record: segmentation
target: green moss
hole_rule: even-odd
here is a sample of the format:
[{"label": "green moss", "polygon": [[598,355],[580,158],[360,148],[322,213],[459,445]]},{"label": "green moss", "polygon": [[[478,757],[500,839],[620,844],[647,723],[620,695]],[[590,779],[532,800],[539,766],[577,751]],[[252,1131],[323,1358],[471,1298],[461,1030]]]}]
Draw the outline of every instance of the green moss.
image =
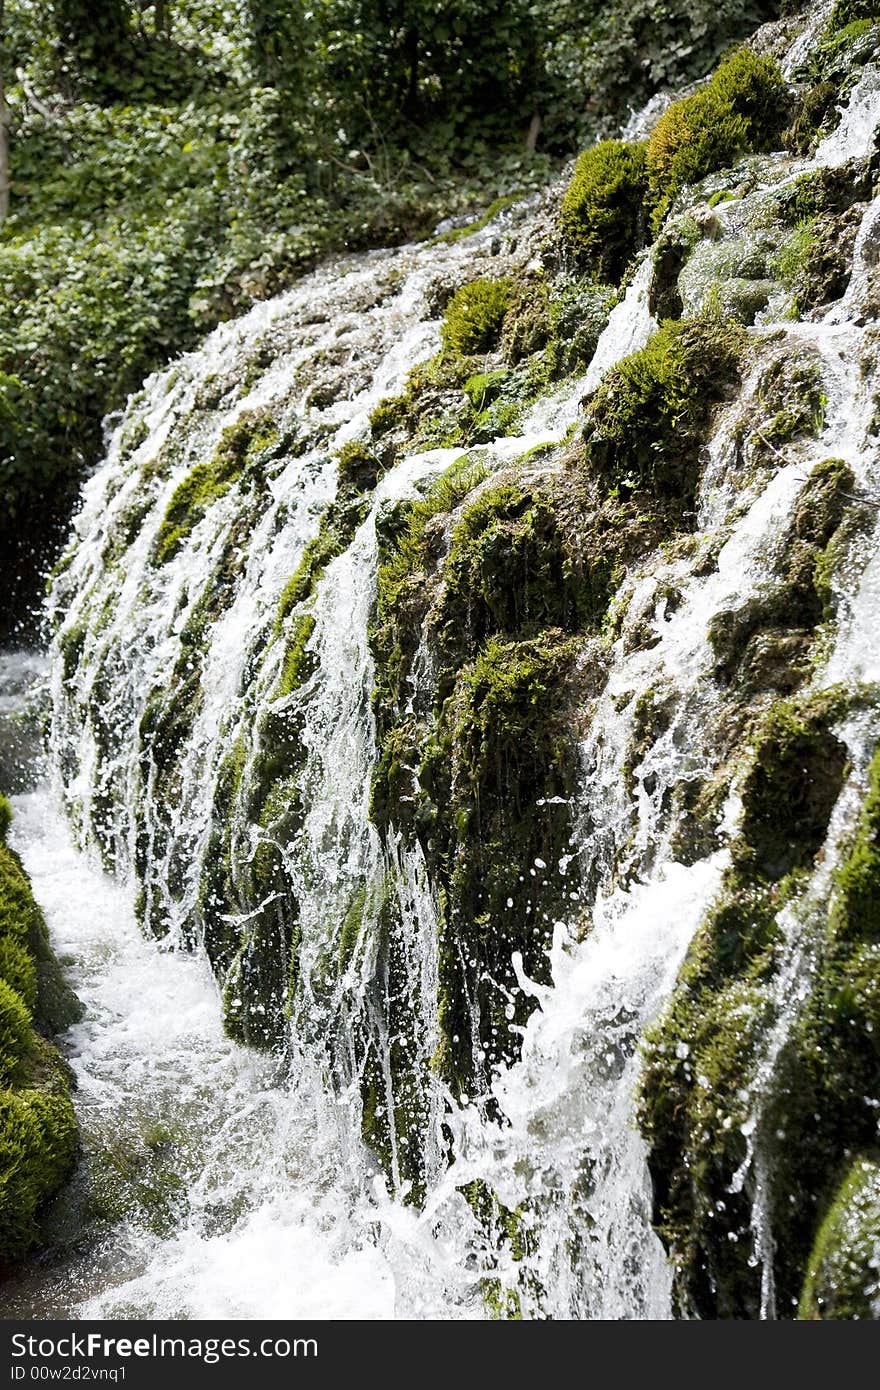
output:
[{"label": "green moss", "polygon": [[439,234],[435,239],[435,243],[454,243],[467,238],[483,229],[499,214],[515,203],[516,199],[511,196],[503,196],[494,200],[480,217],[460,227],[450,229]]},{"label": "green moss", "polygon": [[758,399],[769,418],[762,422],[759,439],[778,447],[804,435],[818,436],[824,423],[827,400],[824,389],[821,360],[813,354],[786,354],[774,361],[762,377],[758,392]]},{"label": "green moss", "polygon": [[22,944],[11,937],[0,937],[0,981],[4,981],[21,999],[29,1013],[32,1014],[36,1003],[37,987],[36,965],[32,957]]},{"label": "green moss", "polygon": [[807,154],[822,131],[831,126],[840,95],[839,87],[831,81],[818,81],[810,87],[798,104],[791,124],[783,134],[784,144],[795,153]]},{"label": "green moss", "polygon": [[708,83],[692,95],[670,106],[654,127],[647,145],[647,164],[652,196],[655,202],[654,223],[658,227],[677,194],[687,185],[694,185],[714,171],[733,164],[741,154],[772,149],[785,124],[789,106],[787,88],[776,64],[769,58],[756,55],[744,47],[722,62]]},{"label": "green moss", "polygon": [[374,437],[378,437],[405,423],[409,414],[410,401],[406,392],[393,397],[385,397],[379,401],[370,414],[369,420],[372,433]]},{"label": "green moss", "polygon": [[7,1085],[17,1070],[28,1048],[30,1037],[30,1013],[24,1001],[14,988],[4,979],[0,979],[0,1084]]},{"label": "green moss", "polygon": [[76,1154],[77,1134],[73,1108],[67,1095],[31,1089],[17,1091],[0,1090],[0,1242],[0,1258],[7,1260],[21,1258],[39,1239],[38,1212],[58,1189],[70,1172]]},{"label": "green moss", "polygon": [[831,1319],[836,1320],[875,1319],[878,1284],[877,1252],[880,1247],[880,1169],[876,1162],[858,1158],[852,1165],[821,1224],[809,1260],[798,1315],[803,1319]]},{"label": "green moss", "polygon": [[[735,681],[749,691],[776,689],[786,693],[793,691],[810,673],[809,659],[818,623],[832,614],[831,577],[849,538],[861,522],[852,503],[853,474],[844,461],[829,458],[816,465],[804,483],[794,509],[791,530],[779,557],[776,579],[736,608],[715,613],[707,635],[717,658],[716,675],[724,682]],[[783,417],[797,433],[810,414],[809,406],[801,419],[794,410]]]},{"label": "green moss", "polygon": [[7,833],[13,818],[13,812],[8,798],[4,795],[0,793],[0,839],[5,839]]},{"label": "green moss", "polygon": [[5,844],[0,844],[0,1261],[19,1259],[38,1239],[37,1213],[71,1170],[76,1150],[76,1127],[69,1097],[69,1074],[54,1049],[34,1031],[34,1019],[46,1031],[52,1027],[49,984],[61,975],[49,947],[43,920],[19,860]]},{"label": "green moss", "polygon": [[504,360],[513,366],[545,348],[553,333],[553,311],[549,289],[543,280],[536,280],[519,286],[515,289],[504,317],[500,347]]},{"label": "green moss", "polygon": [[337,456],[337,498],[342,501],[372,491],[384,471],[382,464],[373,451],[363,441],[353,440],[345,444],[340,450]]},{"label": "green moss", "polygon": [[549,378],[555,379],[583,372],[591,361],[600,336],[607,323],[611,311],[618,299],[617,291],[607,286],[598,286],[586,278],[572,280],[566,279],[555,291],[550,308],[552,332],[544,354]]},{"label": "green moss", "polygon": [[513,287],[509,278],[494,279],[482,278],[469,283],[456,292],[449,303],[441,329],[441,338],[445,349],[453,354],[466,357],[490,351],[498,345],[506,313],[510,304]]},{"label": "green moss", "polygon": [[761,1289],[752,1247],[751,1187],[732,1183],[747,1154],[745,1138],[759,1104],[750,1091],[779,1015],[780,911],[788,913],[787,940],[793,932],[812,960],[809,990],[803,987],[771,1077],[761,1082],[759,1143],[769,1177],[763,1197],[770,1210],[779,1316],[793,1316],[816,1230],[855,1154],[869,1151],[877,1136],[873,1102],[880,1076],[878,961],[880,957],[880,754],[873,759],[866,801],[848,853],[836,871],[829,907],[800,897],[844,777],[846,753],[832,731],[848,707],[839,691],[794,702],[778,702],[760,723],[742,789],[745,811],[721,894],[693,941],[669,1010],[649,1037],[641,1108],[655,1190],[655,1218],[673,1256],[680,1305],[705,1317],[757,1317]]},{"label": "green moss", "polygon": [[745,350],[745,336],[735,324],[710,314],[700,318],[663,324],[643,349],[625,358],[607,374],[589,404],[584,436],[589,460],[613,486],[632,491],[644,489],[656,495],[679,498],[688,505],[694,495],[699,469],[699,448],[714,406],[738,377],[740,361]]},{"label": "green moss", "polygon": [[224,431],[210,460],[197,464],[175,490],[170,500],[156,537],[155,548],[155,562],[162,565],[172,558],[208,510],[239,479],[246,468],[271,453],[279,441],[278,431],[269,423],[265,411],[245,411]]},{"label": "green moss", "polygon": [[742,789],[744,808],[741,830],[743,842],[740,852],[765,878],[778,879],[795,868],[808,867],[824,840],[830,814],[841,788],[846,762],[846,749],[829,730],[828,722],[835,709],[835,699],[813,702],[804,710],[796,703],[779,702],[771,709],[761,727],[755,753]]},{"label": "green moss", "polygon": [[643,206],[648,186],[645,144],[606,139],[581,155],[560,206],[559,223],[564,245],[578,266],[589,271],[594,281],[617,284],[642,238],[644,222]]},{"label": "green moss", "polygon": [[856,206],[836,215],[812,215],[799,222],[783,244],[776,258],[775,271],[792,294],[796,311],[800,315],[842,297],[850,278],[854,243],[861,221],[863,208]]}]

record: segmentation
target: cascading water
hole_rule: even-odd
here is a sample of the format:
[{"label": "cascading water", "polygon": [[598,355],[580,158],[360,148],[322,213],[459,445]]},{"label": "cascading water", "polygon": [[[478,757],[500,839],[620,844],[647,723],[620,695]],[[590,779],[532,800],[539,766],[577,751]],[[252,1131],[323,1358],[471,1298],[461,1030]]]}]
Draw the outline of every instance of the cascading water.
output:
[{"label": "cascading water", "polygon": [[[378,755],[370,635],[383,528],[399,503],[423,498],[437,480],[470,469],[468,494],[534,449],[538,472],[577,420],[581,399],[652,333],[650,254],[610,316],[585,374],[530,407],[514,433],[473,449],[434,447],[400,458],[377,483],[336,552],[326,555],[308,599],[283,597],[337,496],[336,454],[367,432],[370,411],[438,347],[435,287],[518,270],[541,256],[544,208],[522,207],[467,239],[343,262],[211,336],[203,349],[149,381],[113,434],[106,461],[86,485],[74,539],[54,581],[51,752],[56,791],[74,823],[75,851],[46,790],[18,798],[15,840],[89,1013],[69,1037],[86,1145],[95,1166],[116,1128],[134,1135],[139,1164],[84,1254],[12,1288],[10,1308],[82,1316],[485,1316],[487,1308],[528,1317],[661,1318],[674,1315],[671,1265],[651,1224],[653,1192],[636,1111],[643,1036],[670,998],[688,948],[721,884],[742,810],[736,777],[716,810],[723,835],[712,850],[685,851],[692,815],[686,793],[719,773],[714,728],[725,712],[711,637],[718,620],[768,590],[809,472],[832,454],[853,469],[856,505],[872,505],[877,453],[859,323],[876,261],[878,202],[863,217],[848,292],[822,319],[776,321],[774,299],[752,336],[815,354],[825,397],[822,427],[761,470],[743,443],[743,420],[761,419],[762,358],[718,415],[695,504],[698,545],[630,567],[611,606],[620,618],[604,645],[607,676],[582,735],[569,850],[556,864],[510,864],[511,876],[577,871],[564,919],[551,923],[550,984],[531,980],[520,956],[513,961],[519,991],[537,1004],[521,1031],[520,1059],[492,1068],[475,1047],[472,1095],[455,1094],[434,1063],[440,1040],[437,889],[419,844],[373,823],[370,786]],[[747,1154],[735,1181],[751,1194],[755,1260],[763,1266],[762,1314],[773,1317],[773,1235],[762,1121],[787,1033],[812,985],[811,906],[827,899],[833,856],[852,828],[878,728],[863,712],[839,724],[851,764],[805,897],[780,915],[788,947],[772,986],[774,1022],[748,1085]],[[872,638],[880,612],[880,546],[866,527],[854,571],[835,580],[839,619],[807,689],[880,681]],[[227,1021],[239,1019],[254,972],[281,969],[280,1005],[292,1012],[285,1057],[266,1061],[225,1038],[209,959],[221,975]],[[839,125],[810,160],[793,161],[782,180],[869,154],[880,111],[875,68],[865,68]],[[297,769],[273,801],[265,763],[278,728],[288,729]],[[372,1153],[362,1140],[364,1095],[388,1117],[388,1154]],[[437,678],[424,640],[413,667],[411,707],[430,702]],[[205,490],[176,534],[168,521],[193,478]],[[751,201],[778,193],[781,178],[770,159]],[[718,204],[718,238],[735,234],[738,203]],[[125,886],[114,886],[81,852],[99,853]],[[163,942],[147,943],[134,926],[134,911]],[[409,1127],[401,1122],[400,1070],[406,1074]],[[463,1193],[491,1193],[490,1216]],[[390,1019],[407,1015],[405,1048]],[[296,979],[284,974],[295,941]],[[645,714],[662,713],[644,738]]]}]

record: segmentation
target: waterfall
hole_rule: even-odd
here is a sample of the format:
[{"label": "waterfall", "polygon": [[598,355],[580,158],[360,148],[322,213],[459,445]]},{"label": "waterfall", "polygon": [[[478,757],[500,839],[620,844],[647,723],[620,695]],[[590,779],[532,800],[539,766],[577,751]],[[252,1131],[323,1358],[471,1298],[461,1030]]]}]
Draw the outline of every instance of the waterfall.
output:
[{"label": "waterfall", "polygon": [[[637,1105],[646,1035],[668,1006],[689,949],[722,885],[743,813],[741,767],[724,781],[717,729],[729,713],[714,644],[720,622],[771,592],[811,470],[832,456],[851,468],[856,497],[876,508],[877,447],[871,372],[861,328],[876,262],[879,199],[863,215],[848,290],[829,310],[799,321],[779,296],[748,330],[755,351],[738,392],[722,402],[705,445],[689,543],[654,551],[616,575],[608,625],[590,649],[604,678],[582,703],[567,847],[554,861],[509,864],[510,880],[563,883],[542,980],[514,953],[508,1012],[517,1053],[491,1065],[479,1043],[479,999],[466,998],[474,1042],[468,1094],[440,1067],[442,898],[421,841],[377,820],[371,800],[379,752],[371,630],[386,529],[438,486],[462,487],[446,510],[454,516],[514,464],[546,479],[604,376],[658,328],[649,300],[657,263],[649,250],[608,316],[585,370],[531,402],[512,431],[477,446],[439,443],[399,456],[343,517],[339,452],[368,438],[371,412],[439,348],[441,310],[453,289],[478,277],[521,276],[547,256],[547,202],[536,197],[468,236],[341,260],[211,335],[203,347],[148,380],[113,429],[105,460],[85,484],[70,546],[52,577],[49,786],[17,797],[13,837],[88,1011],[68,1037],[93,1183],[104,1160],[109,1174],[86,1268],[75,1252],[40,1285],[24,1277],[11,1306],[79,1316],[668,1318],[677,1314],[671,1263],[651,1221],[654,1195]],[[880,724],[870,704],[834,725],[850,760],[825,838],[798,903],[781,908],[782,965],[766,988],[773,1020],[744,1089],[746,1152],[732,1191],[748,1193],[763,1316],[776,1315],[766,1120],[781,1052],[814,983],[818,936],[836,861],[856,820]],[[856,557],[831,579],[836,611],[804,686],[806,694],[879,683],[880,533],[866,524]],[[808,159],[763,163],[747,194],[755,206],[798,177],[869,155],[880,113],[877,68],[864,68],[837,127]],[[823,395],[822,422],[769,460],[761,429],[767,354],[812,353]],[[409,676],[411,714],[433,707],[439,675],[426,624]],[[718,243],[740,234],[733,200],[716,206]],[[707,835],[697,824],[696,797],[722,782]],[[139,1173],[133,1184],[113,1135],[132,1133]],[[366,1108],[384,1117],[381,1143],[367,1139]],[[788,60],[794,71],[813,39],[796,36]],[[271,1037],[276,1050],[260,1054],[242,1043]]]}]

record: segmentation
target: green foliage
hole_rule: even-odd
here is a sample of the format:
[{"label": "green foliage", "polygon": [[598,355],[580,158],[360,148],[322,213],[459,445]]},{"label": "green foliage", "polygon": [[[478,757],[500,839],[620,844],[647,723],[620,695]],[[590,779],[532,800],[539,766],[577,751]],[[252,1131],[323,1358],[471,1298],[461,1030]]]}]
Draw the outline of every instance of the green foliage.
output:
[{"label": "green foliage", "polygon": [[488,352],[498,344],[505,316],[511,299],[512,285],[508,279],[478,279],[458,290],[449,303],[441,330],[443,346],[449,351],[460,356],[468,356]]},{"label": "green foliage", "polygon": [[11,806],[7,797],[0,792],[0,840],[5,840],[7,832],[12,822],[13,814]]},{"label": "green foliage", "polygon": [[645,144],[607,139],[581,155],[561,204],[559,222],[563,242],[577,265],[587,270],[597,282],[618,283],[640,240],[644,221],[643,205],[647,191],[647,172]]},{"label": "green foliage", "polygon": [[774,61],[741,48],[720,64],[710,81],[693,95],[671,105],[655,125],[648,142],[647,162],[653,196],[656,202],[654,221],[658,226],[678,192],[686,185],[693,185],[715,170],[733,164],[741,154],[773,148],[787,120],[789,101],[786,85]]},{"label": "green foliage", "polygon": [[722,399],[726,389],[737,377],[746,337],[737,326],[711,314],[697,319],[663,323],[644,348],[624,359],[608,373],[589,404],[584,434],[590,459],[612,485],[632,490],[643,489],[669,497],[689,498],[694,490],[698,462],[697,448],[714,403]]}]

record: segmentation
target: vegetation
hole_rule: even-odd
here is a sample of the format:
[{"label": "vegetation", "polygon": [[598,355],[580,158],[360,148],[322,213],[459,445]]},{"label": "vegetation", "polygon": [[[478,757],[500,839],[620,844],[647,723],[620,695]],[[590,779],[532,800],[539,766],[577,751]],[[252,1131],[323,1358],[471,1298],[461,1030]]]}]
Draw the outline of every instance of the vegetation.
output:
[{"label": "vegetation", "polygon": [[556,162],[676,75],[701,75],[725,43],[774,10],[771,2],[731,0],[697,6],[643,0],[635,7],[597,0],[588,23],[574,0],[549,0],[536,11],[524,2],[456,0],[440,9],[421,0],[384,7],[369,0],[338,0],[311,10],[274,0],[229,8],[202,0],[138,7],[124,0],[87,5],[78,0],[20,1],[4,8],[3,67],[9,118],[10,211],[0,229],[0,503],[6,631],[22,619],[37,584],[46,546],[61,536],[81,477],[101,448],[101,422],[151,370],[194,342],[207,328],[290,282],[323,253],[429,234],[440,218],[489,204],[546,181]]},{"label": "vegetation", "polygon": [[698,453],[696,448],[712,408],[737,378],[745,341],[738,326],[711,313],[705,317],[662,324],[644,348],[624,359],[607,374],[590,403],[585,433],[590,460],[614,486],[632,491],[642,490],[683,499],[692,498],[697,477]]},{"label": "vegetation", "polygon": [[630,258],[639,245],[644,219],[644,204],[647,191],[647,167],[644,145],[615,140],[605,140],[580,156],[560,208],[560,230],[565,244],[577,264],[588,270],[598,282],[618,283]]},{"label": "vegetation", "polygon": [[61,979],[59,968],[49,948],[45,926],[18,858],[5,842],[10,812],[5,798],[0,798],[0,1063],[0,1265],[18,1259],[39,1241],[38,1213],[71,1172],[77,1149],[77,1131],[69,1095],[70,1083],[66,1067],[44,1036],[67,1026],[79,1016],[78,1002]]},{"label": "vegetation", "polygon": [[734,164],[740,155],[773,147],[786,123],[790,105],[786,85],[775,63],[743,47],[720,64],[709,82],[692,95],[672,104],[660,118],[650,136],[647,148],[647,165],[655,204],[654,221],[657,226],[680,190],[686,186],[698,184],[708,173]]}]

